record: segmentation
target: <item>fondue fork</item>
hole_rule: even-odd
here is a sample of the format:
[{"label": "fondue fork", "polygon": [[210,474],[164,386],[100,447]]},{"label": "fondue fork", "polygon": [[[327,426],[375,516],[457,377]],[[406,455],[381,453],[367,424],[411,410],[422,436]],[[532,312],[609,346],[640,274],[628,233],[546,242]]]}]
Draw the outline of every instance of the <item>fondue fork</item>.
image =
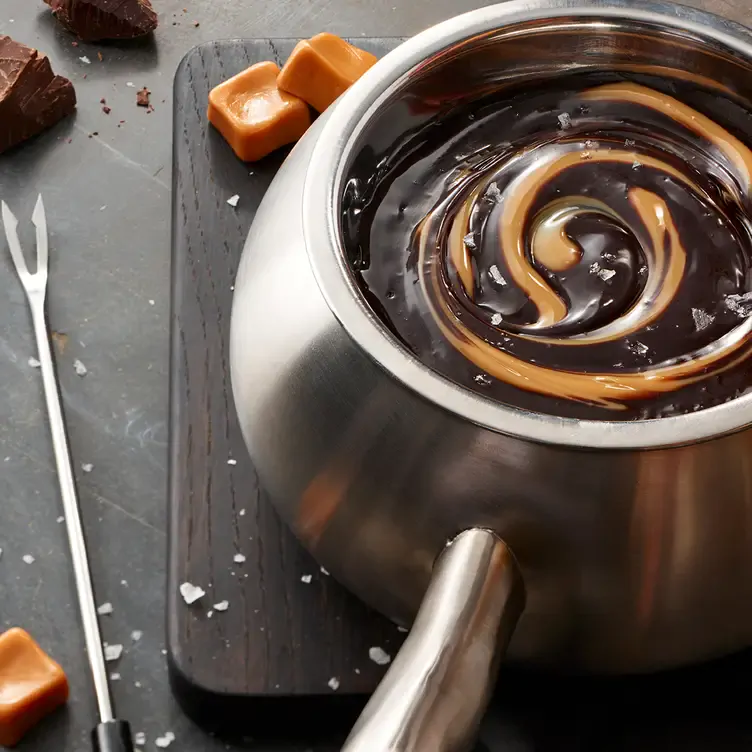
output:
[{"label": "fondue fork", "polygon": [[60,489],[89,666],[92,676],[99,714],[99,722],[92,732],[92,749],[96,752],[134,752],[129,723],[115,718],[108,680],[86,545],[60,397],[45,313],[45,305],[48,274],[48,238],[45,211],[41,195],[39,195],[31,218],[36,230],[37,263],[35,274],[29,272],[17,234],[17,220],[3,200],[2,205],[2,219],[11,256],[29,303],[36,340]]}]

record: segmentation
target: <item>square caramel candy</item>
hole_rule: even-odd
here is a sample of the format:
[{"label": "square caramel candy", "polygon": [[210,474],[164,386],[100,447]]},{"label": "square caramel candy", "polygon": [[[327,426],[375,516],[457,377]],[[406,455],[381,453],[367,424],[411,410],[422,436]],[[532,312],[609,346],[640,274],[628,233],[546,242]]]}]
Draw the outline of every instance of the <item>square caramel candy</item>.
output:
[{"label": "square caramel candy", "polygon": [[257,161],[279,148],[296,141],[305,133],[311,122],[311,113],[304,101],[294,95],[278,90],[276,81],[280,71],[278,66],[272,62],[263,62],[254,65],[214,88],[209,95],[208,119],[222,135],[240,159],[246,161]]},{"label": "square caramel candy", "polygon": [[46,654],[28,633],[18,628],[13,628],[0,635],[0,746],[10,747],[16,745],[26,733],[42,719],[67,701],[69,691],[67,678],[61,667]]},{"label": "square caramel candy", "polygon": [[277,81],[278,87],[283,90],[299,97],[321,113],[371,67],[377,62],[377,57],[350,44],[341,38],[329,33],[321,33],[308,40],[298,43],[283,68]]}]

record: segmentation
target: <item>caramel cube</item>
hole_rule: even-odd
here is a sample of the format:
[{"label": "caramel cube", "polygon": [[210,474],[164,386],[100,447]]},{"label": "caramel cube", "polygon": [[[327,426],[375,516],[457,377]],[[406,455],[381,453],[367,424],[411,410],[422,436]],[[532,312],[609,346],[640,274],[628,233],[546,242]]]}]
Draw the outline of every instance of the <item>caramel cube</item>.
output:
[{"label": "caramel cube", "polygon": [[69,691],[67,678],[61,667],[44,652],[28,633],[18,628],[14,628],[0,635],[0,746],[10,747],[16,745],[27,732],[43,718],[67,701]]},{"label": "caramel cube", "polygon": [[278,87],[283,90],[299,97],[321,113],[378,61],[375,56],[350,44],[341,38],[329,33],[321,33],[308,40],[298,43],[283,68],[277,80]]},{"label": "caramel cube", "polygon": [[263,62],[254,65],[214,88],[209,95],[208,119],[219,131],[240,159],[246,161],[258,161],[282,146],[295,142],[305,133],[311,122],[311,113],[304,101],[277,88],[276,81],[280,71],[278,66],[272,62]]}]

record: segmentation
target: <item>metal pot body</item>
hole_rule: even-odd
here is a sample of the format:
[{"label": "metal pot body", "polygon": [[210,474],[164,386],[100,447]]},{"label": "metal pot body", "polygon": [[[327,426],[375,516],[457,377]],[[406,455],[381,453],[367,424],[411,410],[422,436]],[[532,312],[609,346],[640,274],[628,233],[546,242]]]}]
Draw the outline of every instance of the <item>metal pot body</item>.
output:
[{"label": "metal pot body", "polygon": [[396,342],[362,302],[344,264],[337,234],[338,197],[361,130],[389,106],[399,88],[416,85],[425,93],[462,81],[470,92],[506,78],[593,67],[652,65],[706,76],[744,97],[748,94],[752,36],[740,28],[690,9],[665,4],[546,2],[508,3],[473,12],[419,35],[375,66],[296,146],[272,184],[254,219],[236,282],[231,341],[233,387],[243,432],[264,486],[300,540],[337,579],[366,602],[401,624],[411,624],[427,590],[436,557],[450,538],[471,527],[495,531],[513,552],[526,588],[526,605],[508,650],[510,658],[598,671],[645,671],[691,662],[731,651],[752,642],[752,458],[751,405],[748,399],[691,415],[623,425],[580,422],[526,414],[481,400],[426,369]]}]

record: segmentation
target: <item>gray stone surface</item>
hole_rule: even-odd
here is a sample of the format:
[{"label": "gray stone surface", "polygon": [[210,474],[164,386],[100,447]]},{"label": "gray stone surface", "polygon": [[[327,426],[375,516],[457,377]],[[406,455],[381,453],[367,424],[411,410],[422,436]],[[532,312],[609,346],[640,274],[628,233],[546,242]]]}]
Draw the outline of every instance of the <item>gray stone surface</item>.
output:
[{"label": "gray stone surface", "polygon": [[[111,669],[122,677],[113,686],[119,713],[147,736],[146,749],[154,749],[154,739],[169,729],[176,734],[173,750],[225,750],[225,745],[208,739],[182,716],[169,693],[163,656],[168,349],[171,96],[173,74],[181,58],[195,43],[229,37],[307,36],[325,29],[346,36],[404,36],[481,2],[458,3],[453,0],[203,0],[154,0],[162,22],[153,42],[71,46],[72,38],[55,24],[42,0],[1,0],[0,31],[48,53],[57,72],[73,79],[79,98],[78,114],[49,134],[0,159],[0,194],[18,215],[27,248],[32,238],[29,218],[37,191],[44,194],[51,233],[52,280],[48,309],[51,326],[69,337],[61,362],[60,377],[99,599],[113,603],[115,613],[103,618],[104,640],[125,645],[124,657]],[[69,709],[38,729],[20,749],[70,752],[86,750],[95,710],[86,669],[63,528],[56,520],[61,513],[38,371],[28,365],[28,357],[36,355],[26,303],[2,241],[0,248],[0,569],[0,631],[14,625],[24,626],[67,668],[73,689]],[[741,22],[748,14],[749,0],[714,0],[714,9]],[[151,88],[154,113],[135,107],[136,88]],[[89,373],[82,379],[73,370],[75,358],[86,364]],[[131,631],[143,630],[141,641],[131,642]],[[33,565],[22,562],[24,553],[36,557]],[[112,114],[102,112],[101,98],[105,98]],[[89,474],[80,470],[83,462],[94,465]],[[513,739],[507,749],[522,749]]]}]

